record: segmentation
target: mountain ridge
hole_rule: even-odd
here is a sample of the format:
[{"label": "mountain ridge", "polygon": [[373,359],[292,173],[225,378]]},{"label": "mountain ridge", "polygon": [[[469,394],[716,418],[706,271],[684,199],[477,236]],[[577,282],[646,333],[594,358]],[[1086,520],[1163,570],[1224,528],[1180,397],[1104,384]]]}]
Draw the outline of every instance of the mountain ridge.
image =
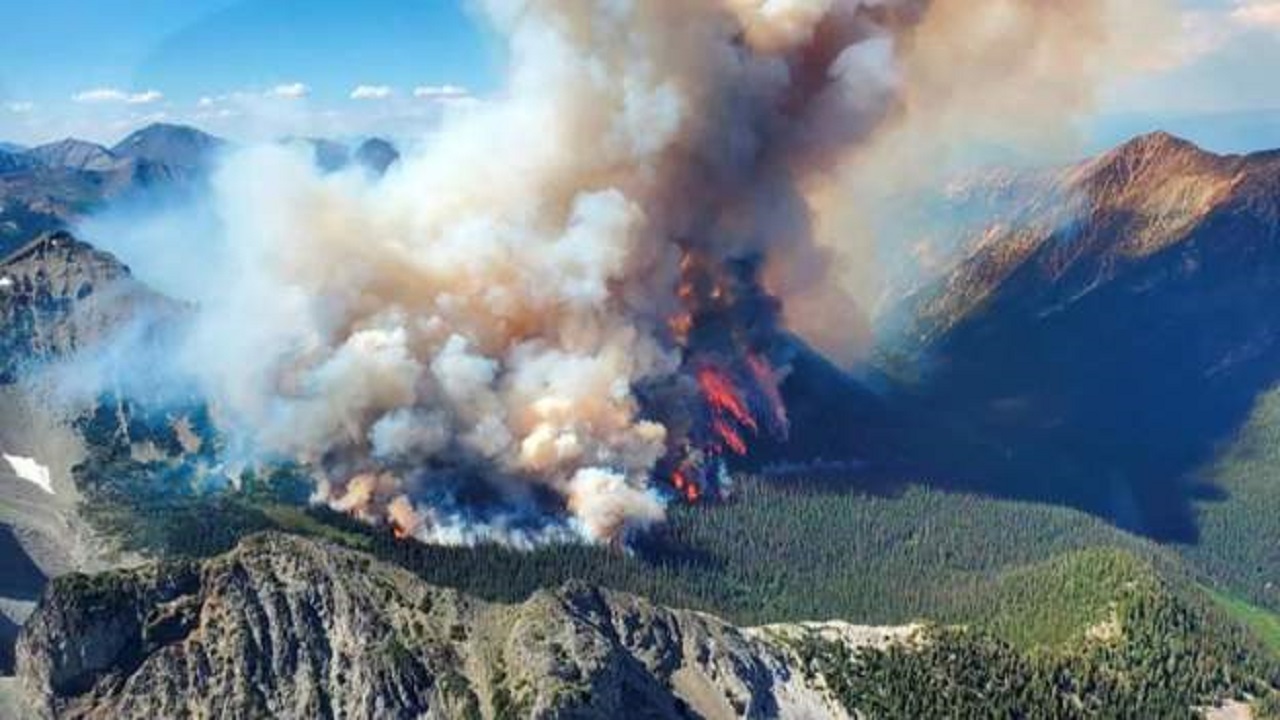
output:
[{"label": "mountain ridge", "polygon": [[[1241,627],[1192,599],[1181,598],[1138,559],[1112,553],[1083,553],[1034,570],[1008,592],[1042,594],[1064,583],[1074,594],[1103,582],[1103,594],[1073,621],[1072,644],[1024,651],[971,628],[919,624],[873,628],[840,622],[797,622],[741,629],[705,613],[661,607],[642,598],[575,581],[537,591],[518,603],[494,603],[426,583],[414,575],[329,543],[271,532],[249,536],[227,553],[199,562],[172,561],[94,576],[71,575],[55,580],[24,627],[18,646],[19,677],[30,711],[38,717],[113,718],[199,716],[560,718],[564,717],[737,718],[931,717],[954,711],[968,716],[1089,717],[1117,712],[1192,718],[1195,708],[1272,692],[1280,667]],[[1018,622],[1043,620],[1014,614]]]},{"label": "mountain ridge", "polygon": [[18,648],[20,676],[41,717],[151,717],[190,713],[219,715],[497,717],[513,712],[522,717],[672,717],[691,712],[703,718],[769,714],[782,710],[790,717],[840,717],[843,710],[819,688],[788,672],[786,651],[705,615],[657,608],[640,599],[572,583],[554,591],[542,591],[518,606],[495,606],[425,584],[407,573],[373,564],[360,555],[289,536],[268,534],[250,537],[235,550],[198,568],[178,563],[96,579],[73,577],[59,580],[26,627]]},{"label": "mountain ridge", "polygon": [[49,167],[87,171],[108,172],[117,169],[125,160],[102,145],[72,138],[62,140],[38,146],[25,151],[24,155],[34,161]]}]

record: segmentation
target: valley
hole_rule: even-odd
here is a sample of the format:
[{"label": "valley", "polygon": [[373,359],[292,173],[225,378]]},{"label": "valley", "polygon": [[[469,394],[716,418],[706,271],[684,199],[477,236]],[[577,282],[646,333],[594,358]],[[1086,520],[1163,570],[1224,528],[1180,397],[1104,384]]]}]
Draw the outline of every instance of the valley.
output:
[{"label": "valley", "polygon": [[[1246,222],[1228,193],[1210,203],[1189,195],[1201,218],[1141,224],[1178,237],[1155,236],[1122,263],[1106,261],[1085,294],[1061,288],[1073,301],[1044,300],[1038,284],[1070,283],[1071,273],[999,272],[977,300],[930,300],[953,315],[914,311],[930,327],[909,350],[931,374],[906,378],[885,362],[875,390],[800,350],[783,392],[792,413],[792,441],[762,442],[738,464],[723,499],[669,506],[667,523],[620,546],[560,544],[518,549],[482,542],[460,548],[426,545],[311,503],[306,469],[284,465],[231,479],[219,465],[213,419],[200,401],[157,408],[124,396],[96,397],[73,418],[44,418],[32,369],[76,354],[137,314],[180,324],[186,310],[132,280],[127,266],[66,234],[46,234],[11,255],[3,267],[20,291],[6,294],[4,452],[49,463],[54,494],[16,476],[0,476],[0,509],[17,563],[4,590],[8,648],[35,604],[43,584],[56,577],[44,602],[93,609],[127,598],[143,644],[121,635],[88,677],[36,690],[50,699],[42,712],[58,716],[150,716],[158,697],[141,694],[150,663],[193,663],[195,629],[215,621],[217,568],[248,561],[267,568],[301,553],[318,564],[357,564],[411,597],[444,595],[468,608],[461,640],[424,636],[374,663],[365,630],[351,658],[387,702],[496,717],[562,713],[588,696],[571,684],[548,695],[530,692],[553,675],[595,684],[616,677],[574,653],[520,684],[499,663],[510,619],[546,602],[548,587],[572,610],[582,597],[645,597],[644,628],[667,606],[762,630],[715,629],[732,637],[733,674],[769,666],[772,679],[708,677],[704,659],[657,660],[650,647],[614,649],[603,655],[639,674],[602,698],[648,697],[659,717],[689,706],[702,716],[735,715],[753,703],[797,703],[794,716],[826,717],[838,711],[907,718],[980,699],[968,712],[1089,718],[1126,708],[1172,716],[1242,700],[1265,718],[1280,680],[1280,559],[1273,542],[1280,503],[1277,396],[1265,371],[1271,332],[1257,294],[1235,295],[1182,256],[1183,276],[1164,268],[1169,252],[1212,253],[1214,212],[1229,212],[1252,234],[1231,236],[1260,269],[1273,237],[1264,218]],[[1163,317],[1152,293],[1211,297],[1239,322],[1190,364],[1149,365],[1175,337],[1206,332],[1198,301]],[[225,668],[224,682],[274,688],[258,699],[230,693],[241,712],[351,701],[338,688],[288,686],[282,665],[251,679],[236,676],[238,662]],[[1220,415],[1192,421],[1152,411],[1144,394],[1106,394],[1112,383],[1182,384],[1193,404],[1208,394],[1233,398]],[[912,630],[886,646],[854,644],[795,623],[833,622]],[[992,335],[1036,353],[1030,365],[1054,381],[1016,374],[982,354]],[[24,683],[48,683],[60,661],[27,630]],[[1194,445],[1194,451],[1151,464],[1148,421]],[[1076,375],[1068,339],[1082,336],[1112,348]],[[976,289],[968,276],[992,250],[980,243],[941,287]],[[1137,332],[1132,344],[1090,336],[1103,300],[1111,327]],[[1117,151],[1120,155],[1191,151],[1157,137]],[[314,644],[315,673],[334,659],[333,637]],[[1085,413],[1147,413],[1130,428]],[[446,670],[458,649],[473,655],[460,679]],[[77,574],[145,561],[162,563],[100,576]],[[296,613],[312,606],[270,576]],[[39,622],[95,623],[93,616],[72,613]],[[1001,399],[1039,385],[1059,395]],[[1049,407],[1054,420],[1028,424],[1021,419]],[[324,621],[315,630],[353,637]],[[1015,264],[1036,268],[1033,251]],[[710,621],[676,614],[701,629]]]}]

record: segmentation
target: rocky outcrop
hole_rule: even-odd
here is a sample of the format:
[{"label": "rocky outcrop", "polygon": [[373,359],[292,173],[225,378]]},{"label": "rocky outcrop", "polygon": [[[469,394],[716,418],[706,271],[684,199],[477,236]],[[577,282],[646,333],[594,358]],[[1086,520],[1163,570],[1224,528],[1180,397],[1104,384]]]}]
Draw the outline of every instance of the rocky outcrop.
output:
[{"label": "rocky outcrop", "polygon": [[43,234],[0,260],[0,382],[12,382],[25,365],[44,359],[68,354],[105,336],[133,318],[142,307],[152,310],[173,305],[131,278],[128,268],[112,256],[76,239],[64,231]]},{"label": "rocky outcrop", "polygon": [[271,533],[251,537],[231,552],[201,564],[171,563],[95,576],[72,575],[55,580],[24,629],[18,648],[19,675],[31,712],[41,717],[93,718],[264,717],[434,718],[567,717],[839,717],[844,713],[816,680],[805,677],[785,644],[771,632],[746,632],[708,615],[659,607],[636,597],[577,584],[538,593],[518,605],[493,604],[427,584],[415,576],[355,552],[296,537]]},{"label": "rocky outcrop", "polygon": [[[0,674],[12,673],[12,649],[17,626],[32,608],[47,578],[75,570],[91,570],[116,565],[124,560],[82,520],[78,507],[82,498],[73,479],[73,466],[85,459],[85,444],[73,421],[80,409],[69,405],[51,383],[43,382],[40,371],[47,361],[74,355],[126,329],[157,333],[181,312],[181,306],[151,291],[131,277],[128,268],[112,256],[61,232],[52,232],[26,244],[0,260],[0,454],[28,459],[43,468],[48,481],[44,486],[19,475],[8,459],[0,458],[0,553],[7,562],[0,562]],[[80,366],[68,373],[80,378]]]}]

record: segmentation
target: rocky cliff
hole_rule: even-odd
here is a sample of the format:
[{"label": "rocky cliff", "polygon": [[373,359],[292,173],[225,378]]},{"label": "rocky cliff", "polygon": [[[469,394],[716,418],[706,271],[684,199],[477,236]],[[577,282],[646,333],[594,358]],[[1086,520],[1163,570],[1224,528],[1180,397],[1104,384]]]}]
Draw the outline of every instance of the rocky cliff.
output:
[{"label": "rocky cliff", "polygon": [[804,677],[780,633],[742,630],[705,614],[659,608],[640,598],[577,584],[538,593],[519,605],[493,604],[427,584],[413,575],[351,551],[292,536],[265,534],[251,537],[229,553],[200,564],[170,563],[96,576],[71,575],[55,580],[24,630],[18,649],[19,676],[32,712],[41,717],[91,718],[262,717],[494,718],[507,717],[839,717],[845,713],[816,679]]},{"label": "rocky cliff", "polygon": [[177,309],[177,305],[161,297],[133,279],[127,267],[114,257],[59,231],[44,234],[0,259],[0,383],[12,382],[25,365],[69,353],[101,339],[134,318],[141,308],[162,313]]}]

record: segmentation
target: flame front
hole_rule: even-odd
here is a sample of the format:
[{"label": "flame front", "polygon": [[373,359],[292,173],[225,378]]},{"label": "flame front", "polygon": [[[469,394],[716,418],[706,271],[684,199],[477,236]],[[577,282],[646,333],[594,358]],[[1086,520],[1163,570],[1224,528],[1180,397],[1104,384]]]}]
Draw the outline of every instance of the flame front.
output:
[{"label": "flame front", "polygon": [[727,459],[748,456],[751,442],[762,436],[784,439],[789,426],[780,390],[782,375],[767,357],[778,341],[775,323],[777,302],[764,291],[756,276],[756,264],[749,259],[714,260],[685,247],[680,264],[680,280],[675,293],[679,308],[667,322],[673,342],[683,350],[685,376],[691,378],[694,392],[680,397],[691,407],[681,409],[689,419],[686,431],[673,439],[667,463],[669,482],[678,495],[692,503],[723,490],[727,476]]}]

